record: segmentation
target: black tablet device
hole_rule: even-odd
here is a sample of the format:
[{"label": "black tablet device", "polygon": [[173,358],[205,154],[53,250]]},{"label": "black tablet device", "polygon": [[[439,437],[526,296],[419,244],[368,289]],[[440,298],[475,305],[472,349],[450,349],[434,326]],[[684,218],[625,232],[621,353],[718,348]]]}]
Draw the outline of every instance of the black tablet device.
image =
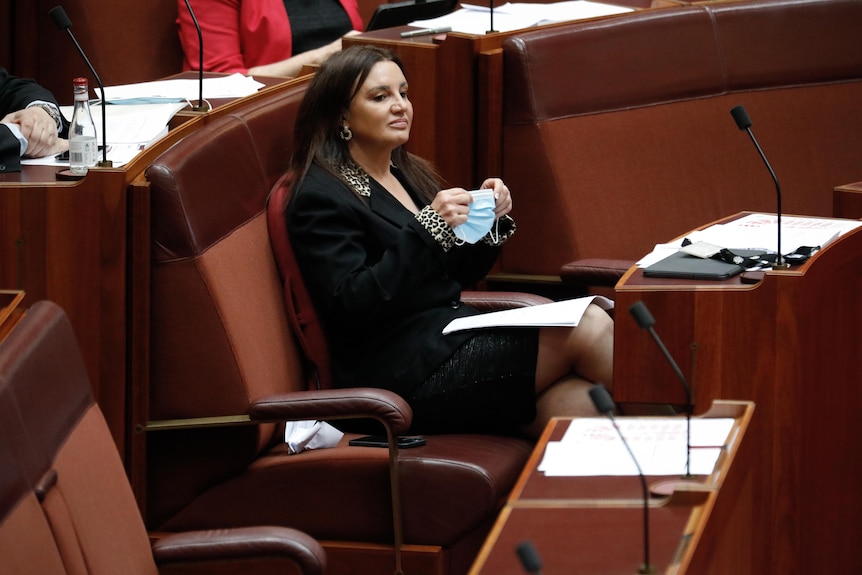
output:
[{"label": "black tablet device", "polygon": [[739,274],[744,270],[743,266],[711,258],[702,258],[686,254],[682,252],[677,252],[643,269],[643,273],[646,277],[669,278],[704,280],[724,280]]},{"label": "black tablet device", "polygon": [[378,5],[366,27],[366,31],[370,31],[406,25],[414,21],[435,18],[451,13],[457,5],[458,0],[410,0],[410,1],[386,3]]}]

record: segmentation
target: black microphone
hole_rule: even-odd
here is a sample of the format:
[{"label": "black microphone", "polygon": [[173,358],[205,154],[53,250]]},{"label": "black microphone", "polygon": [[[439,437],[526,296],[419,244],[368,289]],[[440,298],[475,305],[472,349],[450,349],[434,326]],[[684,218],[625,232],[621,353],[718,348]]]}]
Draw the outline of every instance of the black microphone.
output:
[{"label": "black microphone", "polygon": [[790,266],[784,260],[781,250],[781,224],[782,202],[782,194],[778,180],[774,172],[751,130],[752,123],[746,110],[741,104],[732,108],[730,112],[735,121],[738,128],[747,132],[750,138],[767,168],[775,184],[777,196],[777,236],[778,244],[776,261],[772,264],[773,269],[786,269]]},{"label": "black microphone", "polygon": [[199,43],[199,95],[198,106],[194,106],[192,109],[197,112],[206,112],[208,109],[204,102],[203,95],[203,82],[204,60],[203,39],[202,32],[189,0],[185,0],[185,4],[187,8],[197,32]]},{"label": "black microphone", "polygon": [[489,8],[490,18],[490,28],[485,33],[495,33],[498,31],[494,30],[494,0],[490,0]]},{"label": "black microphone", "polygon": [[590,397],[597,410],[601,413],[607,415],[629,454],[637,469],[642,488],[643,506],[643,524],[644,562],[638,570],[638,574],[656,574],[656,568],[650,564],[649,523],[649,497],[646,479],[634,454],[617,424],[613,414],[615,405],[609,393],[603,384],[599,383],[592,386],[589,392]]},{"label": "black microphone", "polygon": [[681,370],[653,328],[655,321],[645,304],[640,300],[630,306],[629,311],[632,316],[635,320],[640,328],[648,330],[650,334],[675,372],[682,386],[686,396],[686,466],[684,478],[689,479],[693,477],[690,471],[691,443],[691,418],[694,406],[693,406],[691,390],[689,385]]},{"label": "black microphone", "polygon": [[97,165],[100,167],[112,167],[112,162],[107,159],[106,130],[107,132],[105,93],[103,83],[83,50],[71,31],[72,23],[62,6],[56,6],[49,11],[50,15],[57,27],[62,31],[66,31],[80,54],[96,80],[101,92],[102,138],[102,145],[103,159]]},{"label": "black microphone", "polygon": [[517,545],[516,552],[525,571],[533,575],[542,575],[542,569],[543,565],[538,553],[533,545],[530,541],[523,541]]}]

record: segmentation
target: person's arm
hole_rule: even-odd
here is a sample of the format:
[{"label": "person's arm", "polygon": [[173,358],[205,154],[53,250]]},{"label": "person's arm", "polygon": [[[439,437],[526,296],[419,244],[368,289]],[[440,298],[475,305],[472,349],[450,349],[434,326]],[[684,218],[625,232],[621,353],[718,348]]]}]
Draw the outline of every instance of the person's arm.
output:
[{"label": "person's arm", "polygon": [[20,162],[12,158],[13,151],[17,149],[18,156],[41,157],[61,152],[68,148],[68,142],[58,137],[59,133],[64,128],[64,122],[53,94],[33,80],[17,77],[10,74],[4,68],[0,68],[0,123],[5,125],[1,132],[4,171],[20,171]]},{"label": "person's arm", "polygon": [[[342,49],[342,37],[327,45],[295,55],[287,59],[266,65],[256,66],[248,69],[249,75],[273,76],[278,77],[294,77],[298,76],[304,66],[318,66],[324,62],[328,57]],[[355,31],[350,31],[343,36],[348,36],[360,33]]]},{"label": "person's arm", "polygon": [[312,181],[308,177],[294,195],[287,210],[287,224],[293,246],[307,286],[321,307],[320,312],[355,325],[383,322],[415,312],[418,301],[424,306],[438,297],[448,300],[459,297],[455,287],[452,294],[440,293],[440,280],[444,275],[446,254],[412,216],[405,219],[405,225],[397,227],[361,205],[361,201],[332,179],[325,180],[319,176]]},{"label": "person's arm", "polygon": [[12,131],[10,127],[5,125],[0,125],[0,173],[11,172],[17,172],[21,170],[20,159],[21,149],[21,145],[18,138]]},{"label": "person's arm", "polygon": [[[200,27],[204,45],[204,70],[209,72],[246,73],[247,67],[243,59],[240,29],[240,0],[193,0],[191,4]],[[178,0],[178,23],[180,40],[184,52],[185,68],[195,70],[199,69],[200,55],[197,31],[184,0]]]},{"label": "person's arm", "polygon": [[58,137],[59,132],[62,122],[58,125],[58,119],[41,106],[29,106],[24,109],[13,112],[0,119],[0,123],[13,125],[24,139],[25,143],[22,147],[21,156],[32,158],[44,157],[61,152],[68,148],[68,141]]}]

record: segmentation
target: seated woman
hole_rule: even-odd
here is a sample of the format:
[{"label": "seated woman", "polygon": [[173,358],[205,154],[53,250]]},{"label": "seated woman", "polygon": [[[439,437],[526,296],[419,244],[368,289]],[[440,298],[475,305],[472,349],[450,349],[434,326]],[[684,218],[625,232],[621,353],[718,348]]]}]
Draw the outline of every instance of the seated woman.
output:
[{"label": "seated woman", "polygon": [[[356,0],[189,0],[201,29],[204,48],[203,58],[205,71],[281,77],[296,77],[304,65],[318,65],[333,53],[341,50],[341,37],[364,29]],[[200,62],[200,46],[196,27],[184,0],[178,0],[178,18],[179,34],[184,53],[184,70],[198,70]]]},{"label": "seated woman", "polygon": [[523,432],[536,437],[552,416],[597,415],[587,393],[593,381],[612,386],[613,322],[607,313],[592,303],[576,328],[497,328],[441,334],[443,329],[454,318],[479,313],[460,301],[461,291],[482,279],[492,266],[504,242],[515,233],[512,193],[500,179],[488,178],[480,187],[493,192],[495,228],[474,243],[462,242],[454,229],[467,221],[473,195],[462,188],[442,189],[442,182],[429,163],[405,151],[414,115],[404,71],[397,57],[375,46],[354,46],[330,57],[315,74],[297,114],[292,170],[298,176],[285,215],[291,242],[306,284],[327,334],[336,386],[378,386],[398,392],[414,410],[412,433],[476,432]]}]

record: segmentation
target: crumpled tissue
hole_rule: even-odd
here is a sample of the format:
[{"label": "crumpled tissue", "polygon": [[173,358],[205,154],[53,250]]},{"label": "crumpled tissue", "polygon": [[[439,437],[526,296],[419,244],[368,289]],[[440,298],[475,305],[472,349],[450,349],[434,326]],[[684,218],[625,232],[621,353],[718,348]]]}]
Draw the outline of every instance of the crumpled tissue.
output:
[{"label": "crumpled tissue", "polygon": [[304,420],[302,421],[288,421],[285,425],[285,438],[290,454],[295,454],[307,450],[333,447],[340,441],[344,434],[336,428],[329,424],[321,421]]}]

